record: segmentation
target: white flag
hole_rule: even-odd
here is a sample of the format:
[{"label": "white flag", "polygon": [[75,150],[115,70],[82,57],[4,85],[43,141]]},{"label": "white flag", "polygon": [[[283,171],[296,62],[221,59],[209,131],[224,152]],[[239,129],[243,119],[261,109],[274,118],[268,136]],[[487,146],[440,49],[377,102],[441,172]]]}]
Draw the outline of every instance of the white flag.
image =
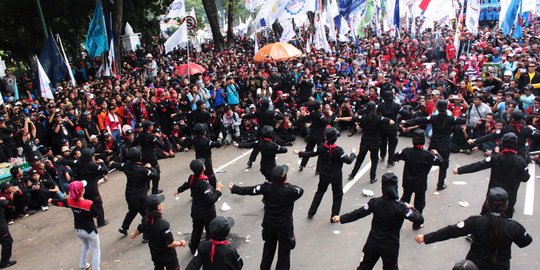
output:
[{"label": "white flag", "polygon": [[480,7],[479,0],[468,0],[467,5],[467,9],[465,21],[465,24],[468,30],[475,35],[478,33],[479,19],[480,11]]},{"label": "white flag", "polygon": [[280,40],[280,42],[287,42],[296,36],[292,22],[290,20],[286,20],[283,24],[283,31]]},{"label": "white flag", "polygon": [[257,34],[255,34],[254,37],[254,43],[255,41],[254,48],[254,55],[256,55],[259,49],[258,40]]},{"label": "white flag", "polygon": [[184,22],[175,32],[164,44],[165,48],[165,52],[166,54],[172,51],[179,45],[183,48],[187,46],[188,40],[188,35],[186,23]]},{"label": "white flag", "polygon": [[326,26],[330,27],[329,28],[329,40],[331,41],[335,41],[337,40],[335,26],[334,22],[333,17],[331,14],[331,11],[327,9],[325,13],[326,15]]},{"label": "white flag", "polygon": [[169,9],[166,19],[175,18],[181,18],[186,16],[185,8],[185,4],[184,0],[175,0],[169,7]]},{"label": "white flag", "polygon": [[[73,86],[76,86],[76,81],[73,74],[70,64],[67,57],[62,43],[60,38],[59,34],[57,34],[57,38],[60,45],[61,51],[62,49],[62,53],[64,60],[65,64],[68,70],[70,78],[71,81]],[[113,50],[114,52],[114,49]]]},{"label": "white flag", "polygon": [[245,3],[245,8],[250,11],[253,12],[254,12],[255,8],[258,8],[256,7],[260,6],[265,3],[265,0],[246,0]]},{"label": "white flag", "polygon": [[306,54],[310,54],[311,52],[311,47],[313,36],[311,33],[307,40],[306,45]]},{"label": "white flag", "polygon": [[50,80],[44,70],[39,60],[40,59],[36,57],[37,62],[38,66],[39,86],[40,92],[42,97],[55,100],[54,99],[50,85]]},{"label": "white flag", "polygon": [[[322,17],[319,21],[319,27],[318,31],[320,29],[319,33],[320,35],[320,40],[322,44],[323,48],[326,53],[329,53],[330,51],[330,47],[326,36],[326,32],[323,21],[323,19]],[[322,14],[318,14],[321,16],[322,16]]]},{"label": "white flag", "polygon": [[341,15],[340,18],[340,23],[339,36],[339,40],[342,42],[346,42],[349,40],[346,35],[350,30],[350,29],[347,22],[346,21]]}]

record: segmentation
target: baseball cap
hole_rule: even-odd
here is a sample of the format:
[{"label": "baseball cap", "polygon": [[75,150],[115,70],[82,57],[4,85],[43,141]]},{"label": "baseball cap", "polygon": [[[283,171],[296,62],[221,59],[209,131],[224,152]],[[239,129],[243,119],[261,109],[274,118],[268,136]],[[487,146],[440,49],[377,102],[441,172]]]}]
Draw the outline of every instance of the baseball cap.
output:
[{"label": "baseball cap", "polygon": [[29,172],[29,175],[39,174],[39,171],[35,169],[31,169]]},{"label": "baseball cap", "polygon": [[130,136],[130,135],[134,134],[134,131],[131,129],[130,129],[126,131],[125,134],[126,136]]},{"label": "baseball cap", "polygon": [[277,166],[272,169],[271,176],[271,181],[274,182],[282,182],[285,177],[286,177],[288,170],[288,166],[286,165],[280,165],[282,166]]},{"label": "baseball cap", "polygon": [[70,148],[67,146],[62,146],[61,150],[62,154],[64,152],[70,151]]},{"label": "baseball cap", "polygon": [[438,90],[434,90],[430,93],[433,95],[440,95],[440,91]]},{"label": "baseball cap", "polygon": [[219,238],[225,238],[228,234],[230,230],[234,225],[235,223],[233,218],[232,217],[228,217],[216,216],[209,224],[209,231],[212,236]]},{"label": "baseball cap", "polygon": [[154,208],[156,207],[165,200],[165,199],[164,195],[160,194],[161,195],[155,194],[150,194],[146,199],[145,203],[148,209],[149,208]]},{"label": "baseball cap", "polygon": [[97,139],[97,136],[95,135],[91,135],[90,137],[90,141],[91,140]]},{"label": "baseball cap", "polygon": [[504,73],[504,76],[512,76],[513,75],[512,71],[508,70],[507,69]]}]

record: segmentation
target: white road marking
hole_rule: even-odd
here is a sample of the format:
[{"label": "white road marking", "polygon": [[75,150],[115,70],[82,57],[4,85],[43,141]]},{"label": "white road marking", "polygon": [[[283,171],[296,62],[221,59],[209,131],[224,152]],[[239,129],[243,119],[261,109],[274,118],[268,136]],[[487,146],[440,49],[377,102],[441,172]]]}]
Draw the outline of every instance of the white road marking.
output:
[{"label": "white road marking", "polygon": [[371,162],[368,162],[356,175],[356,176],[343,187],[343,193],[345,193],[370,169],[371,165]]},{"label": "white road marking", "polygon": [[536,179],[535,170],[536,164],[532,163],[534,164],[529,164],[529,168],[530,178],[526,186],[525,201],[524,210],[524,214],[532,216],[533,214],[534,199],[534,195],[535,177]]},{"label": "white road marking", "polygon": [[249,155],[252,151],[252,149],[248,151],[235,158],[232,160],[217,168],[215,171],[217,173],[234,163],[236,162],[247,155]]}]

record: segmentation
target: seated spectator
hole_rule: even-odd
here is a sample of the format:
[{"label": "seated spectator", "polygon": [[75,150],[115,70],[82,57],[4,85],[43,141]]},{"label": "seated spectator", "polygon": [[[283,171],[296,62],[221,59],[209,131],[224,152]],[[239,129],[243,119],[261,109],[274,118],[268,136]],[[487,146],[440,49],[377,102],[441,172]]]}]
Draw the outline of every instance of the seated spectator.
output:
[{"label": "seated spectator", "polygon": [[29,174],[29,179],[27,183],[27,187],[30,191],[30,199],[29,208],[34,210],[41,209],[43,212],[48,210],[48,198],[59,199],[63,199],[63,195],[60,191],[59,187],[55,183],[55,182],[49,179],[42,179],[38,170],[32,169]]}]

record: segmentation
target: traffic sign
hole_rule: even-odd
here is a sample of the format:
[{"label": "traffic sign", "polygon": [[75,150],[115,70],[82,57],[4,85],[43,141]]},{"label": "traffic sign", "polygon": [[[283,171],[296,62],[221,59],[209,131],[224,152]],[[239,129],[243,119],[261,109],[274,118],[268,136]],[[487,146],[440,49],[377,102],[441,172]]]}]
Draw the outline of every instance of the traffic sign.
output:
[{"label": "traffic sign", "polygon": [[189,31],[190,30],[191,30],[196,28],[197,24],[196,18],[192,16],[186,16],[185,19],[186,25]]}]

